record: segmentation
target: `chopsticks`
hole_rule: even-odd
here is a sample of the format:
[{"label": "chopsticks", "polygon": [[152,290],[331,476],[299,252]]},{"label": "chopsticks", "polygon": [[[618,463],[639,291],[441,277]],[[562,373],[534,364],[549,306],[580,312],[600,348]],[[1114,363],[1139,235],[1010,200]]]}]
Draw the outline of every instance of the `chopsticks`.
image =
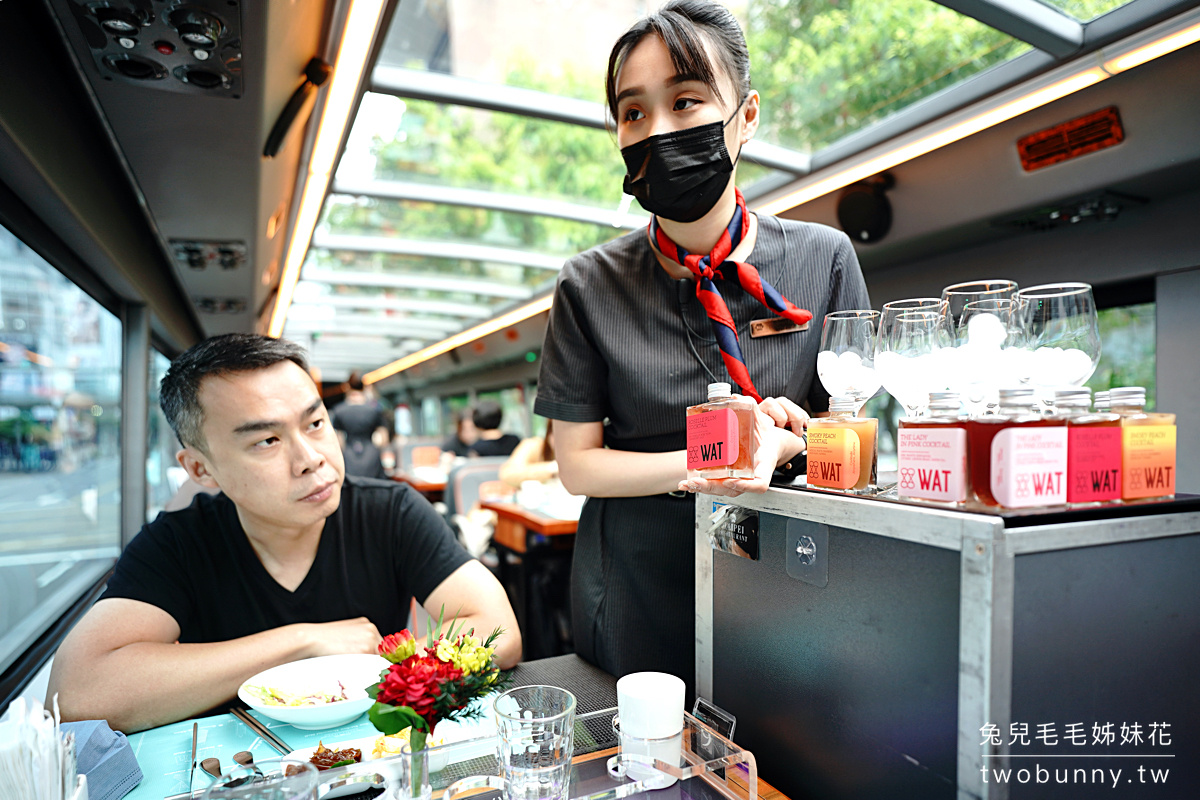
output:
[{"label": "chopsticks", "polygon": [[275,735],[264,725],[246,711],[240,708],[231,708],[228,712],[245,724],[269,745],[283,755],[291,753],[294,749]]}]

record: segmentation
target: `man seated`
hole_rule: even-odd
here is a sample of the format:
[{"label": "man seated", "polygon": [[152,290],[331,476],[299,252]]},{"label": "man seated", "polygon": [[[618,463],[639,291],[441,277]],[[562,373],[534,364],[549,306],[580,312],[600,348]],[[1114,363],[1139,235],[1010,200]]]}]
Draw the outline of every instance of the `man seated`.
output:
[{"label": "man seated", "polygon": [[479,403],[473,413],[473,422],[478,431],[478,437],[469,449],[470,454],[476,456],[509,456],[520,442],[519,437],[511,434],[503,434],[500,429],[503,413],[500,405],[494,401],[486,400]]},{"label": "man seated", "polygon": [[64,719],[106,719],[113,728],[130,732],[194,716],[232,699],[243,682],[267,667],[318,655],[374,652],[382,636],[404,629],[413,595],[435,619],[443,608],[483,638],[498,626],[507,632],[497,641],[496,660],[506,669],[520,660],[521,636],[504,589],[484,566],[469,557],[428,502],[403,484],[345,476],[340,444],[299,345],[257,335],[231,334],[205,340],[176,359],[161,383],[161,406],[184,448],[176,457],[194,482],[221,494],[199,494],[188,509],[158,515],[125,549],[103,596],[67,637],[55,658],[48,694],[58,693]]}]

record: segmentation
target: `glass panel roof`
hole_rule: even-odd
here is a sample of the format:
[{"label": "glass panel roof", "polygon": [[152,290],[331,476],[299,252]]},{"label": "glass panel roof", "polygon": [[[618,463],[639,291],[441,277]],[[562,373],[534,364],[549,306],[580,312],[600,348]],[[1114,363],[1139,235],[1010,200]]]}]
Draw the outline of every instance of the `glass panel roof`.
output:
[{"label": "glass panel roof", "polygon": [[607,131],[517,115],[371,93],[366,95],[337,174],[339,180],[373,178],[523,194],[539,198],[565,201],[611,210],[620,207],[624,166],[613,138]]},{"label": "glass panel roof", "polygon": [[1082,22],[1090,21],[1128,3],[1133,0],[1041,0],[1046,4],[1056,8],[1074,17]]},{"label": "glass panel roof", "polygon": [[474,207],[402,200],[334,195],[327,200],[325,214],[326,229],[333,234],[372,234],[453,242],[486,244],[560,256],[566,258],[625,233],[625,229],[570,220]]},{"label": "glass panel roof", "polygon": [[[364,94],[303,270],[284,333],[312,340],[314,362],[332,373],[379,365],[527,300],[551,286],[565,258],[645,224],[646,214],[620,192],[624,168],[613,135],[596,127],[603,108],[603,77],[611,45],[635,20],[662,4],[654,0],[401,0],[396,9],[376,66],[375,91]],[[930,0],[727,0],[726,4],[743,26],[751,56],[752,83],[761,95],[762,122],[756,137],[783,172],[742,159],[737,180],[749,199],[780,186],[832,145],[900,113],[898,130],[924,111],[908,108],[940,92],[957,91],[954,102],[980,99],[967,80],[1032,50],[1031,45]],[[1132,0],[1040,0],[1084,24]],[[460,102],[507,109],[503,113],[445,101]],[[579,124],[541,119],[536,114],[579,120]],[[417,93],[425,100],[383,93]]]},{"label": "glass panel roof", "polygon": [[415,278],[426,277],[452,277],[484,282],[527,287],[532,291],[555,278],[557,273],[540,268],[510,264],[502,264],[462,259],[439,258],[375,252],[332,251],[314,247],[301,275],[302,280],[309,279],[309,272],[318,270],[323,274],[328,271],[343,272],[352,277],[364,275],[402,276],[410,286],[419,283]]},{"label": "glass panel roof", "polygon": [[929,0],[822,0],[802,2],[749,1],[744,25],[751,58],[751,79],[762,98],[763,127],[757,135],[781,146],[812,152],[987,68],[1029,51],[1029,45]]}]

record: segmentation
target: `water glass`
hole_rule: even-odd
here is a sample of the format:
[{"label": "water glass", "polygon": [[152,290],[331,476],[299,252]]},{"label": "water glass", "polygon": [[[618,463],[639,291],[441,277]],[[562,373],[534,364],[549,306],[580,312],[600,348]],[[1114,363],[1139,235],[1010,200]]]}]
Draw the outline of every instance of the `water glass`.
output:
[{"label": "water glass", "polygon": [[202,800],[317,800],[318,773],[314,765],[306,761],[282,759],[272,759],[235,767],[216,779],[203,794]]},{"label": "water glass", "polygon": [[557,687],[537,685],[514,688],[499,696],[494,703],[498,730],[498,758],[501,776],[474,776],[457,781],[447,789],[446,800],[468,790],[491,788],[501,790],[505,800],[566,800],[570,782],[576,700],[573,694]]},{"label": "water glass", "polygon": [[853,398],[857,403],[856,413],[879,390],[881,383],[874,367],[876,332],[879,326],[880,312],[872,310],[844,310],[826,314],[823,325],[820,348],[817,358],[817,371],[822,384],[831,397],[842,396]]}]

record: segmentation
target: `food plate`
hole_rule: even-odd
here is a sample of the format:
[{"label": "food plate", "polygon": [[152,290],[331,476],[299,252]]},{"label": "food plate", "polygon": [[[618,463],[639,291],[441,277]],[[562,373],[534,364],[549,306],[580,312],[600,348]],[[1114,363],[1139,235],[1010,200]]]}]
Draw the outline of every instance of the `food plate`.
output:
[{"label": "food plate", "polygon": [[[364,654],[348,654],[312,658],[281,665],[258,673],[239,687],[238,698],[255,710],[272,719],[306,730],[321,730],[346,724],[368,710],[373,702],[364,689],[373,682],[377,682],[380,674],[390,663],[380,656]],[[346,698],[335,702],[314,702],[292,706],[266,702],[259,696],[249,691],[247,687],[260,687],[285,696],[345,694]]]},{"label": "food plate", "polygon": [[[452,756],[456,762],[495,753],[495,744],[492,738],[495,734],[495,725],[493,719],[486,717],[462,722],[448,720],[437,724],[435,735],[428,741],[428,747],[433,748],[474,739],[481,739],[474,745],[445,752],[431,751],[429,757],[429,768],[431,773],[436,773],[446,768]],[[339,750],[358,748],[362,753],[362,763],[367,764],[374,760],[372,753],[379,734],[372,736],[345,741],[339,740],[322,743],[328,748]],[[367,784],[350,784],[330,790],[323,796],[323,800],[352,795],[371,787]],[[296,750],[282,757],[289,760],[309,761],[316,750],[315,746]],[[386,782],[378,785],[386,786]]]}]

